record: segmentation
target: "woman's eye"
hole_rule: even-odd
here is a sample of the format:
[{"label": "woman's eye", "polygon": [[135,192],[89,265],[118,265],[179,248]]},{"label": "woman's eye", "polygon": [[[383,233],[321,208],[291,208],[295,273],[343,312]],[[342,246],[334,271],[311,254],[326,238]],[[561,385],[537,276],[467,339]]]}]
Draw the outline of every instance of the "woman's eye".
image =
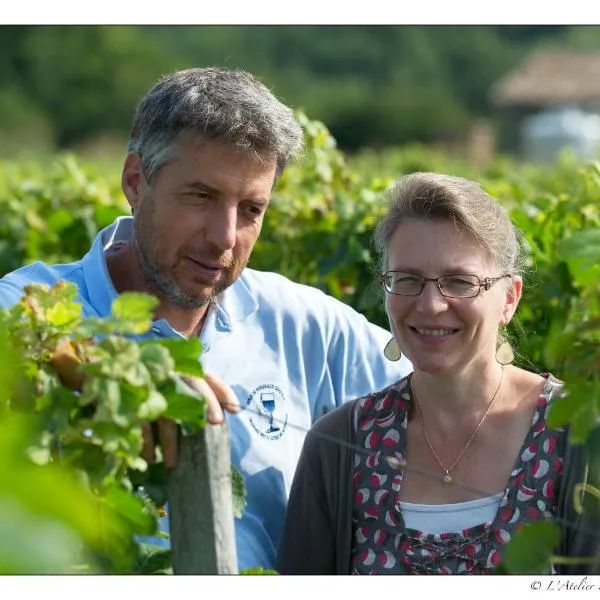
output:
[{"label": "woman's eye", "polygon": [[477,285],[477,282],[473,279],[468,278],[464,277],[452,277],[447,279],[446,284],[448,286],[450,286],[456,289],[463,288],[468,289],[472,288]]}]

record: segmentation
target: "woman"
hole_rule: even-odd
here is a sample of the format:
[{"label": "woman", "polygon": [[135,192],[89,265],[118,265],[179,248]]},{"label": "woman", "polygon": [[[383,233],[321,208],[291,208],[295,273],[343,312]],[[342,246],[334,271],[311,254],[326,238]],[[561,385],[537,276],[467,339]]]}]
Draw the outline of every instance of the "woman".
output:
[{"label": "woman", "polygon": [[[572,484],[585,481],[587,471],[578,448],[567,445],[567,431],[546,426],[548,407],[561,392],[562,383],[551,375],[539,375],[512,365],[512,350],[501,334],[516,311],[522,293],[517,232],[501,207],[475,183],[461,178],[431,173],[415,173],[401,179],[392,190],[389,211],[376,228],[375,241],[382,258],[385,305],[393,336],[385,355],[398,360],[401,351],[412,363],[415,371],[389,388],[347,404],[321,418],[307,437],[291,490],[278,568],[281,573],[475,573],[492,573],[499,564],[503,548],[521,524],[543,518],[560,518],[562,537],[557,553],[570,556],[595,555],[598,549],[597,525],[585,524],[573,507]],[[591,566],[556,567],[553,572],[592,572]]]}]

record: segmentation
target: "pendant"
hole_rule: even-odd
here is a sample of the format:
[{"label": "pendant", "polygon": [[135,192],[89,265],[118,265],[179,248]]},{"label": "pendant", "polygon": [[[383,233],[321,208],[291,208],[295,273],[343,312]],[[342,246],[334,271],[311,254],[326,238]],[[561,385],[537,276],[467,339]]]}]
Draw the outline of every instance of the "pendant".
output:
[{"label": "pendant", "polygon": [[443,486],[447,487],[451,485],[453,480],[452,476],[450,475],[448,471],[446,471],[446,472],[443,476],[441,481]]}]

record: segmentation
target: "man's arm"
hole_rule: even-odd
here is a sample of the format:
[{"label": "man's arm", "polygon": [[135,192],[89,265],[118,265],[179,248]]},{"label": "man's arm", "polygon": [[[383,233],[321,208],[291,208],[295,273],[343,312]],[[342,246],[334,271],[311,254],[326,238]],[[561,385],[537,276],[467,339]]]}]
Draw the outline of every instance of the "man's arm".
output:
[{"label": "man's arm", "polygon": [[327,405],[326,401],[319,407],[317,415],[330,410],[341,403],[378,391],[394,383],[412,371],[412,364],[404,357],[395,362],[389,361],[382,352],[392,336],[390,332],[368,321],[364,316],[343,303],[336,301],[335,314],[335,325],[328,350],[328,361],[336,404]]},{"label": "man's arm", "polygon": [[18,303],[23,294],[23,288],[13,283],[6,279],[0,279],[0,308],[8,308]]}]

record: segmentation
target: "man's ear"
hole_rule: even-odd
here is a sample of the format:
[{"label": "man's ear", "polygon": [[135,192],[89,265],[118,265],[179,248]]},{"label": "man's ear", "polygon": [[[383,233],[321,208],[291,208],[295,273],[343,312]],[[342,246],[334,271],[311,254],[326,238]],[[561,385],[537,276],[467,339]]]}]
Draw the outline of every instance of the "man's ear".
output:
[{"label": "man's ear", "polygon": [[511,282],[507,288],[505,302],[501,315],[500,324],[505,326],[508,325],[517,309],[522,293],[523,279],[519,276],[513,276]]},{"label": "man's ear", "polygon": [[122,189],[132,210],[132,215],[139,205],[142,197],[143,186],[145,185],[145,178],[142,169],[142,163],[141,156],[136,152],[129,152],[125,158],[122,173]]}]

